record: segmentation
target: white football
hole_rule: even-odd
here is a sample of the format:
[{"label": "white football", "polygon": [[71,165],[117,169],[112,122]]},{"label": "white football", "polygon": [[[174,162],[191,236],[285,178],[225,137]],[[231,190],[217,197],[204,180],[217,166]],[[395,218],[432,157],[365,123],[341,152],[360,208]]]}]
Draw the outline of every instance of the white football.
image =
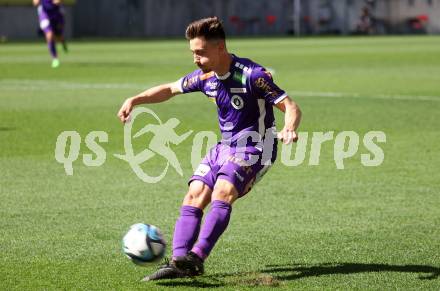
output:
[{"label": "white football", "polygon": [[132,260],[135,264],[144,265],[161,259],[165,253],[166,245],[161,232],[158,228],[152,225],[140,223],[138,223],[131,226],[129,230],[122,239],[123,247],[123,251],[128,258]]}]

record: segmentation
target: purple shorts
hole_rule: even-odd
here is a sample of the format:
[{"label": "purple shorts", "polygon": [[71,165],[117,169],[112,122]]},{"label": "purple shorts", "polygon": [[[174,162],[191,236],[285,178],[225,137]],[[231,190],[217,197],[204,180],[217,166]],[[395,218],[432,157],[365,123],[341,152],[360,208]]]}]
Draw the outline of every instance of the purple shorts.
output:
[{"label": "purple shorts", "polygon": [[223,179],[228,181],[234,185],[238,192],[240,198],[250,191],[253,186],[259,181],[268,170],[275,160],[262,162],[262,152],[254,147],[247,147],[242,150],[219,143],[211,149],[200,164],[189,181],[189,183],[195,180],[203,181],[209,187],[213,189],[217,179]]},{"label": "purple shorts", "polygon": [[51,31],[56,35],[61,35],[63,34],[64,26],[64,16],[61,10],[56,10],[50,13],[46,12],[41,5],[39,6],[38,7],[38,11],[39,23],[41,30],[45,33]]}]

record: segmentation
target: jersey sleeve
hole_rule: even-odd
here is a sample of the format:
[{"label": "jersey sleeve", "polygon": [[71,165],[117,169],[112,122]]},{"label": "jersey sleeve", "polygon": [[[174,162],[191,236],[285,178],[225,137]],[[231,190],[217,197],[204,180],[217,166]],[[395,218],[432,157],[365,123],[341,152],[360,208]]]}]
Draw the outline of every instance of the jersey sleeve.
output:
[{"label": "jersey sleeve", "polygon": [[272,75],[268,72],[264,70],[256,70],[252,72],[250,80],[251,82],[250,87],[251,85],[252,90],[257,96],[257,98],[263,98],[271,104],[276,104],[283,100],[288,95],[274,83],[273,80]]},{"label": "jersey sleeve", "polygon": [[200,70],[197,70],[183,77],[177,81],[175,82],[176,86],[181,93],[188,93],[192,92],[201,91],[201,89]]}]

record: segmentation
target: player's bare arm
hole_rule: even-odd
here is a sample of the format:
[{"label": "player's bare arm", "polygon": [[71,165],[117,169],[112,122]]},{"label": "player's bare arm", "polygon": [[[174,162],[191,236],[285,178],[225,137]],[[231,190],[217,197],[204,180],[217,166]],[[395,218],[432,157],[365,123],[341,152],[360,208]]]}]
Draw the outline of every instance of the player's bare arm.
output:
[{"label": "player's bare arm", "polygon": [[120,118],[121,122],[126,122],[131,112],[135,106],[141,104],[158,103],[163,102],[180,93],[179,86],[175,83],[169,83],[153,87],[133,97],[126,99],[126,100],[121,107],[118,113],[118,117]]},{"label": "player's bare arm", "polygon": [[34,6],[38,6],[40,4],[40,0],[33,0],[33,4]]},{"label": "player's bare arm", "polygon": [[278,134],[278,138],[283,141],[284,144],[288,144],[292,142],[296,142],[298,140],[297,129],[300,123],[302,114],[299,106],[289,97],[283,98],[283,100],[276,104],[276,107],[285,113],[285,123],[283,128]]}]

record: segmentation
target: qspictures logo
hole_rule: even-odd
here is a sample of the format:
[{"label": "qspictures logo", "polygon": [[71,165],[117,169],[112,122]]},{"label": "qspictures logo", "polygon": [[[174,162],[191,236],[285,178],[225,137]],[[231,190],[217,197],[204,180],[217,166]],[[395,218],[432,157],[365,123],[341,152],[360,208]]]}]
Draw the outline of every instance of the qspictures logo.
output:
[{"label": "qspictures logo", "polygon": [[[132,111],[130,120],[125,123],[123,141],[125,153],[115,154],[112,157],[128,163],[133,172],[138,178],[147,183],[156,183],[162,180],[171,167],[181,176],[185,175],[175,152],[179,145],[192,136],[192,144],[190,156],[193,172],[197,169],[201,160],[206,154],[203,149],[209,149],[217,144],[217,135],[211,131],[201,131],[194,133],[193,129],[178,135],[177,131],[180,122],[177,118],[171,118],[164,123],[153,110],[143,107],[137,107]],[[360,164],[366,167],[376,167],[382,165],[386,155],[380,145],[386,143],[386,134],[381,131],[370,131],[361,136],[356,131],[343,131],[339,132],[329,131],[327,132],[298,132],[298,142],[294,144],[282,144],[279,160],[284,166],[295,167],[304,164],[317,167],[320,163],[321,150],[324,143],[333,143],[333,158],[336,169],[341,170],[345,169],[344,161],[352,158],[360,151]],[[92,131],[87,134],[83,143],[80,134],[76,131],[62,131],[57,138],[55,148],[55,159],[58,163],[62,164],[67,175],[74,175],[73,163],[79,159],[81,145],[85,145],[90,152],[82,155],[82,161],[86,166],[93,167],[103,166],[107,159],[107,153],[101,144],[109,142],[109,134],[104,131]],[[259,133],[251,131],[245,133],[231,145],[232,138],[224,135],[220,142],[232,150],[224,152],[224,160],[232,161],[249,166],[256,163],[270,165],[272,154],[276,144],[276,133],[274,128],[268,128],[263,139]],[[149,173],[142,166],[148,163],[155,156],[161,157],[162,164],[155,174]],[[133,126],[140,115],[147,115],[155,121],[147,124],[133,134]],[[148,134],[152,136],[141,151],[135,152],[133,145],[133,140]],[[256,143],[256,147],[262,152],[258,155],[247,153],[246,148],[249,141]],[[306,160],[306,155],[309,150],[308,164]],[[193,173],[185,173],[189,175]]]}]

